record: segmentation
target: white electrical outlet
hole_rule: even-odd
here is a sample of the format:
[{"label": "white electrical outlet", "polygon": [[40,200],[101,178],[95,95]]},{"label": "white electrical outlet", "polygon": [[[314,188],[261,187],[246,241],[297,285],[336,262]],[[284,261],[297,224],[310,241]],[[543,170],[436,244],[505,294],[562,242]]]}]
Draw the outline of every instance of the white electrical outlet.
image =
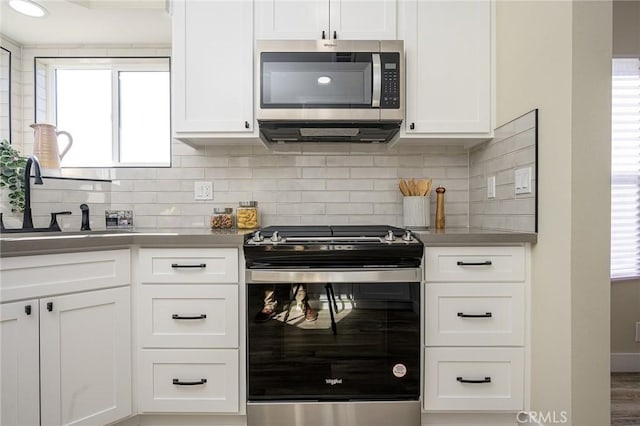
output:
[{"label": "white electrical outlet", "polygon": [[636,322],[636,333],[635,340],[636,342],[640,342],[640,322]]},{"label": "white electrical outlet", "polygon": [[194,182],[194,200],[213,200],[213,186],[212,182]]},{"label": "white electrical outlet", "polygon": [[487,178],[487,197],[488,199],[492,199],[496,197],[496,178],[495,176],[491,176]]},{"label": "white electrical outlet", "polygon": [[522,194],[531,193],[531,167],[526,167],[515,170],[515,174],[514,178],[515,182],[515,194]]}]

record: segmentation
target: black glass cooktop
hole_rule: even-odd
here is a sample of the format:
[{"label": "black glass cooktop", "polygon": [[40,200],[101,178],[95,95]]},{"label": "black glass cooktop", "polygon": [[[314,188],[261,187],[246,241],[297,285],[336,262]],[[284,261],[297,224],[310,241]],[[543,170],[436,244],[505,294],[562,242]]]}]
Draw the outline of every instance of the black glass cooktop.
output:
[{"label": "black glass cooktop", "polygon": [[401,237],[405,231],[404,229],[385,225],[332,225],[330,226],[270,226],[260,229],[262,235],[266,238],[270,238],[274,231],[278,231],[281,238],[293,237],[384,237],[391,229],[396,237]]}]

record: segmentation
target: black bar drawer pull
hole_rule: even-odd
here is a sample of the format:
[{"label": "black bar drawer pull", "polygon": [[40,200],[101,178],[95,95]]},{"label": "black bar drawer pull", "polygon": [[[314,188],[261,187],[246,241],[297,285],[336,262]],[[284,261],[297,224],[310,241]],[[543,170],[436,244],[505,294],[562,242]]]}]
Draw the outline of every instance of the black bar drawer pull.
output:
[{"label": "black bar drawer pull", "polygon": [[456,380],[461,383],[469,383],[476,384],[487,383],[491,383],[491,377],[486,377],[483,379],[465,379],[462,377],[457,377]]},{"label": "black bar drawer pull", "polygon": [[47,311],[52,312],[53,308],[53,302],[47,302],[46,307]]},{"label": "black bar drawer pull", "polygon": [[31,315],[32,309],[31,305],[26,305],[25,308],[25,314],[27,315]]},{"label": "black bar drawer pull", "polygon": [[202,314],[195,316],[182,316],[178,314],[173,314],[172,317],[172,319],[181,320],[193,320],[206,319],[207,317],[207,315],[206,314]]},{"label": "black bar drawer pull", "polygon": [[206,268],[207,265],[205,263],[195,264],[180,264],[174,263],[170,266],[173,268]]},{"label": "black bar drawer pull", "polygon": [[488,260],[487,261],[479,262],[471,262],[457,261],[457,265],[460,266],[490,266],[492,265],[492,261]]},{"label": "black bar drawer pull", "polygon": [[180,381],[180,379],[176,378],[175,377],[172,381],[173,385],[186,386],[202,385],[207,383],[207,379],[204,378],[198,381]]},{"label": "black bar drawer pull", "polygon": [[491,312],[487,312],[484,314],[466,314],[462,312],[458,312],[457,315],[458,317],[465,318],[490,318],[492,317],[492,313]]}]

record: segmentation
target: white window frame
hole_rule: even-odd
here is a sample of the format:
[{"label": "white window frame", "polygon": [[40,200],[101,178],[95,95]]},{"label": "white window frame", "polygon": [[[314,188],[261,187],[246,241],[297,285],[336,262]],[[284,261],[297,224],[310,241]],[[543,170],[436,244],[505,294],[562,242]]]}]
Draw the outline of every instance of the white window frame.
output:
[{"label": "white window frame", "polygon": [[[138,168],[171,167],[172,159],[172,129],[170,124],[168,139],[169,146],[169,158],[168,163],[123,163],[119,162],[120,154],[120,95],[119,72],[137,71],[154,72],[170,72],[170,57],[98,57],[94,58],[82,57],[60,57],[58,58],[45,58],[55,60],[48,68],[47,79],[53,83],[48,85],[47,104],[48,120],[57,125],[57,93],[56,73],[58,69],[69,70],[88,70],[92,69],[99,70],[110,70],[112,82],[111,86],[112,106],[112,153],[111,164],[96,166],[65,166],[69,168]],[[78,63],[78,60],[94,60],[102,63]],[[171,118],[171,88],[167,87],[170,93],[169,112]],[[149,62],[144,64],[135,63],[136,60],[144,60]]]},{"label": "white window frame", "polygon": [[[613,58],[612,65],[612,159],[611,186],[612,191],[611,202],[612,215],[611,226],[611,268],[610,275],[613,282],[640,278],[640,68],[637,71],[636,77],[630,74],[631,78],[638,78],[637,90],[629,95],[629,99],[637,103],[637,111],[629,114],[631,118],[628,122],[632,125],[638,123],[637,135],[630,138],[616,133],[616,124],[621,124],[620,117],[615,115],[615,109],[620,99],[614,97],[617,80],[621,75],[615,72],[614,61],[622,59],[636,59],[640,67],[640,58]],[[621,150],[625,149],[633,151],[633,157],[637,163],[634,171],[628,171],[616,170],[616,159],[621,159],[629,153],[620,153],[616,154],[616,150]],[[636,196],[634,200],[625,199],[624,197],[616,198],[616,189],[636,185]],[[624,252],[633,254],[634,267],[624,267],[623,262],[616,262],[616,258],[623,259]],[[625,138],[628,146],[623,146]]]}]

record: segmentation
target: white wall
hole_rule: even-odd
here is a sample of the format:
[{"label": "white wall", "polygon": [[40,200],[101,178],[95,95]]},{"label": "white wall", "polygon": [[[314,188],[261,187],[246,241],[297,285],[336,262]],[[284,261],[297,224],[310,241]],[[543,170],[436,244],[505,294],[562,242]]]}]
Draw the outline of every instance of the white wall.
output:
[{"label": "white wall", "polygon": [[497,124],[501,125],[516,116],[539,107],[539,227],[538,244],[533,248],[532,331],[532,410],[569,412],[571,424],[584,426],[609,424],[609,208],[611,8],[610,2],[579,2],[497,1]]}]

